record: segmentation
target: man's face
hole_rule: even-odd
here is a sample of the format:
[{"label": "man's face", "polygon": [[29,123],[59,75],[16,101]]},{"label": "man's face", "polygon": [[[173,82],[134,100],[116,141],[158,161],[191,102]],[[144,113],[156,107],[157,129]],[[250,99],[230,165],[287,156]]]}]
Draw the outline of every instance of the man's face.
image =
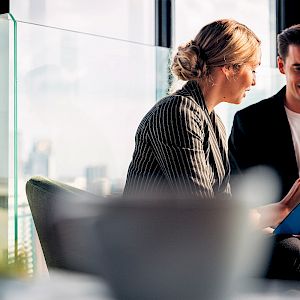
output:
[{"label": "man's face", "polygon": [[278,57],[278,67],[281,73],[286,75],[286,99],[287,103],[296,105],[300,105],[300,45],[289,45],[288,54],[284,62],[281,57]]}]

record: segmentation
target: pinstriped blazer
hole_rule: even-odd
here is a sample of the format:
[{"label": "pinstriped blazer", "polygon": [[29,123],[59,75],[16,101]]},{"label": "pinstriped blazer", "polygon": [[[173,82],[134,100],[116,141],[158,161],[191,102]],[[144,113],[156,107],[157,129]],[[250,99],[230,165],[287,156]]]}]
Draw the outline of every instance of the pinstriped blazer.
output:
[{"label": "pinstriped blazer", "polygon": [[174,194],[185,194],[207,198],[212,198],[219,194],[230,194],[229,179],[230,170],[227,151],[227,142],[225,129],[221,121],[214,111],[209,114],[199,86],[196,82],[190,81],[185,84],[183,88],[159,101],[146,115],[141,122],[137,130],[135,140],[135,148],[132,160],[129,166],[125,188],[124,195],[141,195],[154,193],[162,191]]}]

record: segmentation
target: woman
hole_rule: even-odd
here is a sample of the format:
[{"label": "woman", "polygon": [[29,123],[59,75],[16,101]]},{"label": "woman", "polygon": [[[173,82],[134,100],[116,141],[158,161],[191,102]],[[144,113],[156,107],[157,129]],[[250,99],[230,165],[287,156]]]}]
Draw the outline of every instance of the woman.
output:
[{"label": "woman", "polygon": [[[177,195],[189,195],[207,198],[230,196],[229,176],[230,170],[227,152],[227,140],[224,126],[214,110],[215,106],[222,102],[238,104],[242,101],[246,94],[256,83],[255,72],[260,63],[261,52],[259,39],[248,27],[234,20],[223,19],[211,23],[203,27],[194,39],[183,46],[179,47],[172,64],[172,72],[179,79],[187,81],[183,88],[159,101],[146,115],[141,122],[136,133],[136,144],[132,161],[129,167],[124,195],[145,195],[165,192]],[[278,203],[258,208],[251,211],[251,217],[257,226],[264,228],[270,226],[275,227],[299,201],[297,197],[293,196],[284,199]]]},{"label": "woman", "polygon": [[230,189],[228,184],[229,166],[227,154],[227,140],[223,124],[213,110],[216,105],[222,102],[240,103],[246,93],[255,83],[255,69],[260,63],[260,41],[254,33],[244,25],[232,20],[220,20],[205,26],[198,34],[195,39],[183,46],[179,47],[171,68],[174,75],[179,79],[187,81],[186,85],[180,90],[158,102],[143,119],[137,131],[136,138],[136,145],[132,161],[129,167],[124,194],[157,192],[159,188],[186,192],[205,197],[213,197],[217,194],[230,194]]}]

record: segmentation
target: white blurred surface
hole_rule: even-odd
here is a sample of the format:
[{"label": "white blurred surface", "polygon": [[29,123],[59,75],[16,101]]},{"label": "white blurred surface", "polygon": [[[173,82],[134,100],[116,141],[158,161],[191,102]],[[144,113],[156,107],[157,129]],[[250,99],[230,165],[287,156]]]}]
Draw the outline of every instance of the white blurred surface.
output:
[{"label": "white blurred surface", "polygon": [[52,270],[50,273],[50,279],[47,277],[43,277],[30,281],[0,281],[0,298],[3,300],[48,300],[52,299],[59,300],[65,300],[69,299],[76,300],[111,300],[113,299],[107,286],[104,282],[94,277],[86,275],[62,271]]},{"label": "white blurred surface", "polygon": [[[115,300],[108,286],[102,281],[94,277],[74,273],[58,271],[51,271],[51,279],[43,278],[32,281],[0,280],[0,298],[3,300],[48,300],[52,299],[59,300],[108,300]],[[249,283],[245,291],[237,286],[238,291],[229,299],[234,300],[292,300],[300,298],[300,290],[299,283],[294,282],[276,281],[256,281]],[[202,300],[200,295],[198,300]]]}]

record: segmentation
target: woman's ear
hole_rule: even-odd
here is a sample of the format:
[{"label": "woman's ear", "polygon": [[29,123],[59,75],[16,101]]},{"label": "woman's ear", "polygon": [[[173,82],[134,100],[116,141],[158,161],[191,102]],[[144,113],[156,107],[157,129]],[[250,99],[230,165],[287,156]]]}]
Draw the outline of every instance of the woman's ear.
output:
[{"label": "woman's ear", "polygon": [[221,70],[227,79],[227,80],[231,80],[229,79],[234,75],[233,68],[230,66],[226,65],[226,66],[221,67]]}]

